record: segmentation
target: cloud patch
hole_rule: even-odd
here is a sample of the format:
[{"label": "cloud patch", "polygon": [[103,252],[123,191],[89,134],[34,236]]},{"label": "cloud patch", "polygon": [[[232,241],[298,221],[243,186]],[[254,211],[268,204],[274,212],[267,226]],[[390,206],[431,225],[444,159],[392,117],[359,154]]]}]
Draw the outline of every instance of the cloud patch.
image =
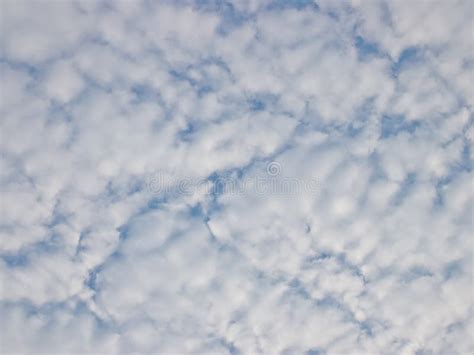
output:
[{"label": "cloud patch", "polygon": [[[473,224],[472,155],[473,147],[471,1],[434,2],[382,1],[125,1],[6,1],[2,2],[0,189],[1,193],[0,270],[2,284],[0,307],[6,330],[1,335],[1,350],[8,353],[307,353],[465,354],[473,352],[472,247]],[[284,182],[313,183],[310,188],[280,192],[267,186]],[[173,188],[169,190],[150,185],[155,176],[163,177]],[[238,191],[218,186],[225,179],[247,187]]]}]

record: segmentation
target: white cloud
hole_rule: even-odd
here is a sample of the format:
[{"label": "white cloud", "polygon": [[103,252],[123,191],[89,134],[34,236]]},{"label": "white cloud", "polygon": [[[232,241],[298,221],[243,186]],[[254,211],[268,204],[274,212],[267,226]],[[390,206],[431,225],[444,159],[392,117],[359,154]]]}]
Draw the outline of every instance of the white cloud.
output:
[{"label": "white cloud", "polygon": [[84,86],[84,81],[74,68],[67,62],[60,62],[55,65],[48,74],[44,82],[46,92],[48,96],[65,104],[78,95]]},{"label": "white cloud", "polygon": [[[474,347],[469,335],[473,330],[472,276],[472,151],[473,147],[471,2],[467,1],[440,2],[324,1],[310,4],[273,1],[235,1],[231,3],[173,2],[7,1],[2,4],[1,174],[0,272],[2,281],[1,310],[6,326],[0,346],[3,352],[130,353],[134,352],[213,353],[471,353]],[[278,184],[298,182],[299,191],[262,192],[260,182]],[[176,190],[154,190],[149,181],[162,175]],[[245,191],[218,189],[220,177],[246,186]],[[277,175],[267,173],[270,161],[277,167]]]}]

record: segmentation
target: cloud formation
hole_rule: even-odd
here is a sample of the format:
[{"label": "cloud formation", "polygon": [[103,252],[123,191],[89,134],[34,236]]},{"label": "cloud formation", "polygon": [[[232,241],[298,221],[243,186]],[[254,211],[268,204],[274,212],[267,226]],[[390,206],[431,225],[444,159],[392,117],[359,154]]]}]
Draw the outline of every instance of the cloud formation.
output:
[{"label": "cloud formation", "polygon": [[[359,354],[464,354],[473,353],[473,221],[472,152],[474,147],[472,1],[295,0],[175,1],[47,1],[6,0],[2,2],[1,69],[1,152],[0,305],[3,324],[0,349],[5,353],[189,353],[248,354],[252,353]],[[256,185],[239,192],[219,187],[222,180],[269,183],[316,181],[316,189],[262,193]],[[150,189],[150,179],[160,173],[174,189]],[[201,181],[202,187],[183,190],[182,181]]]}]

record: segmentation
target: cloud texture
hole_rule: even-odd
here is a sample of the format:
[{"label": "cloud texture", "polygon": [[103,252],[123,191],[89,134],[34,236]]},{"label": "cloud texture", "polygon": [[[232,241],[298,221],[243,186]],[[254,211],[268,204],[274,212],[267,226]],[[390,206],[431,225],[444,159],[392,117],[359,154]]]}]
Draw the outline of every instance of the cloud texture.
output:
[{"label": "cloud texture", "polygon": [[[0,249],[2,353],[20,353],[385,354],[473,354],[473,173],[473,1],[438,1],[418,0],[287,1],[253,0],[217,1],[24,1],[4,0],[1,4],[1,206]],[[318,182],[311,190],[262,192],[251,183],[270,177],[274,181]],[[239,192],[217,186],[225,178],[237,183],[250,180],[249,188]],[[149,187],[156,174],[176,188]],[[183,181],[200,181],[199,187],[183,191]],[[278,171],[267,170],[270,162],[277,163]]]}]

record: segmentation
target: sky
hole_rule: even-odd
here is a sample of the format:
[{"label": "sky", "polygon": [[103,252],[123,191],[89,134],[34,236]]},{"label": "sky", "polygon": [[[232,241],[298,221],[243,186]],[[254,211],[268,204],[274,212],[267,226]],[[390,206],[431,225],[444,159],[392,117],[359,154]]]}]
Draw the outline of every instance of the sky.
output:
[{"label": "sky", "polygon": [[0,187],[1,199],[0,248],[0,351],[5,354],[356,354],[474,354],[473,250],[474,48],[474,2],[469,0],[233,0],[121,0],[2,0],[0,17],[1,131]]}]

